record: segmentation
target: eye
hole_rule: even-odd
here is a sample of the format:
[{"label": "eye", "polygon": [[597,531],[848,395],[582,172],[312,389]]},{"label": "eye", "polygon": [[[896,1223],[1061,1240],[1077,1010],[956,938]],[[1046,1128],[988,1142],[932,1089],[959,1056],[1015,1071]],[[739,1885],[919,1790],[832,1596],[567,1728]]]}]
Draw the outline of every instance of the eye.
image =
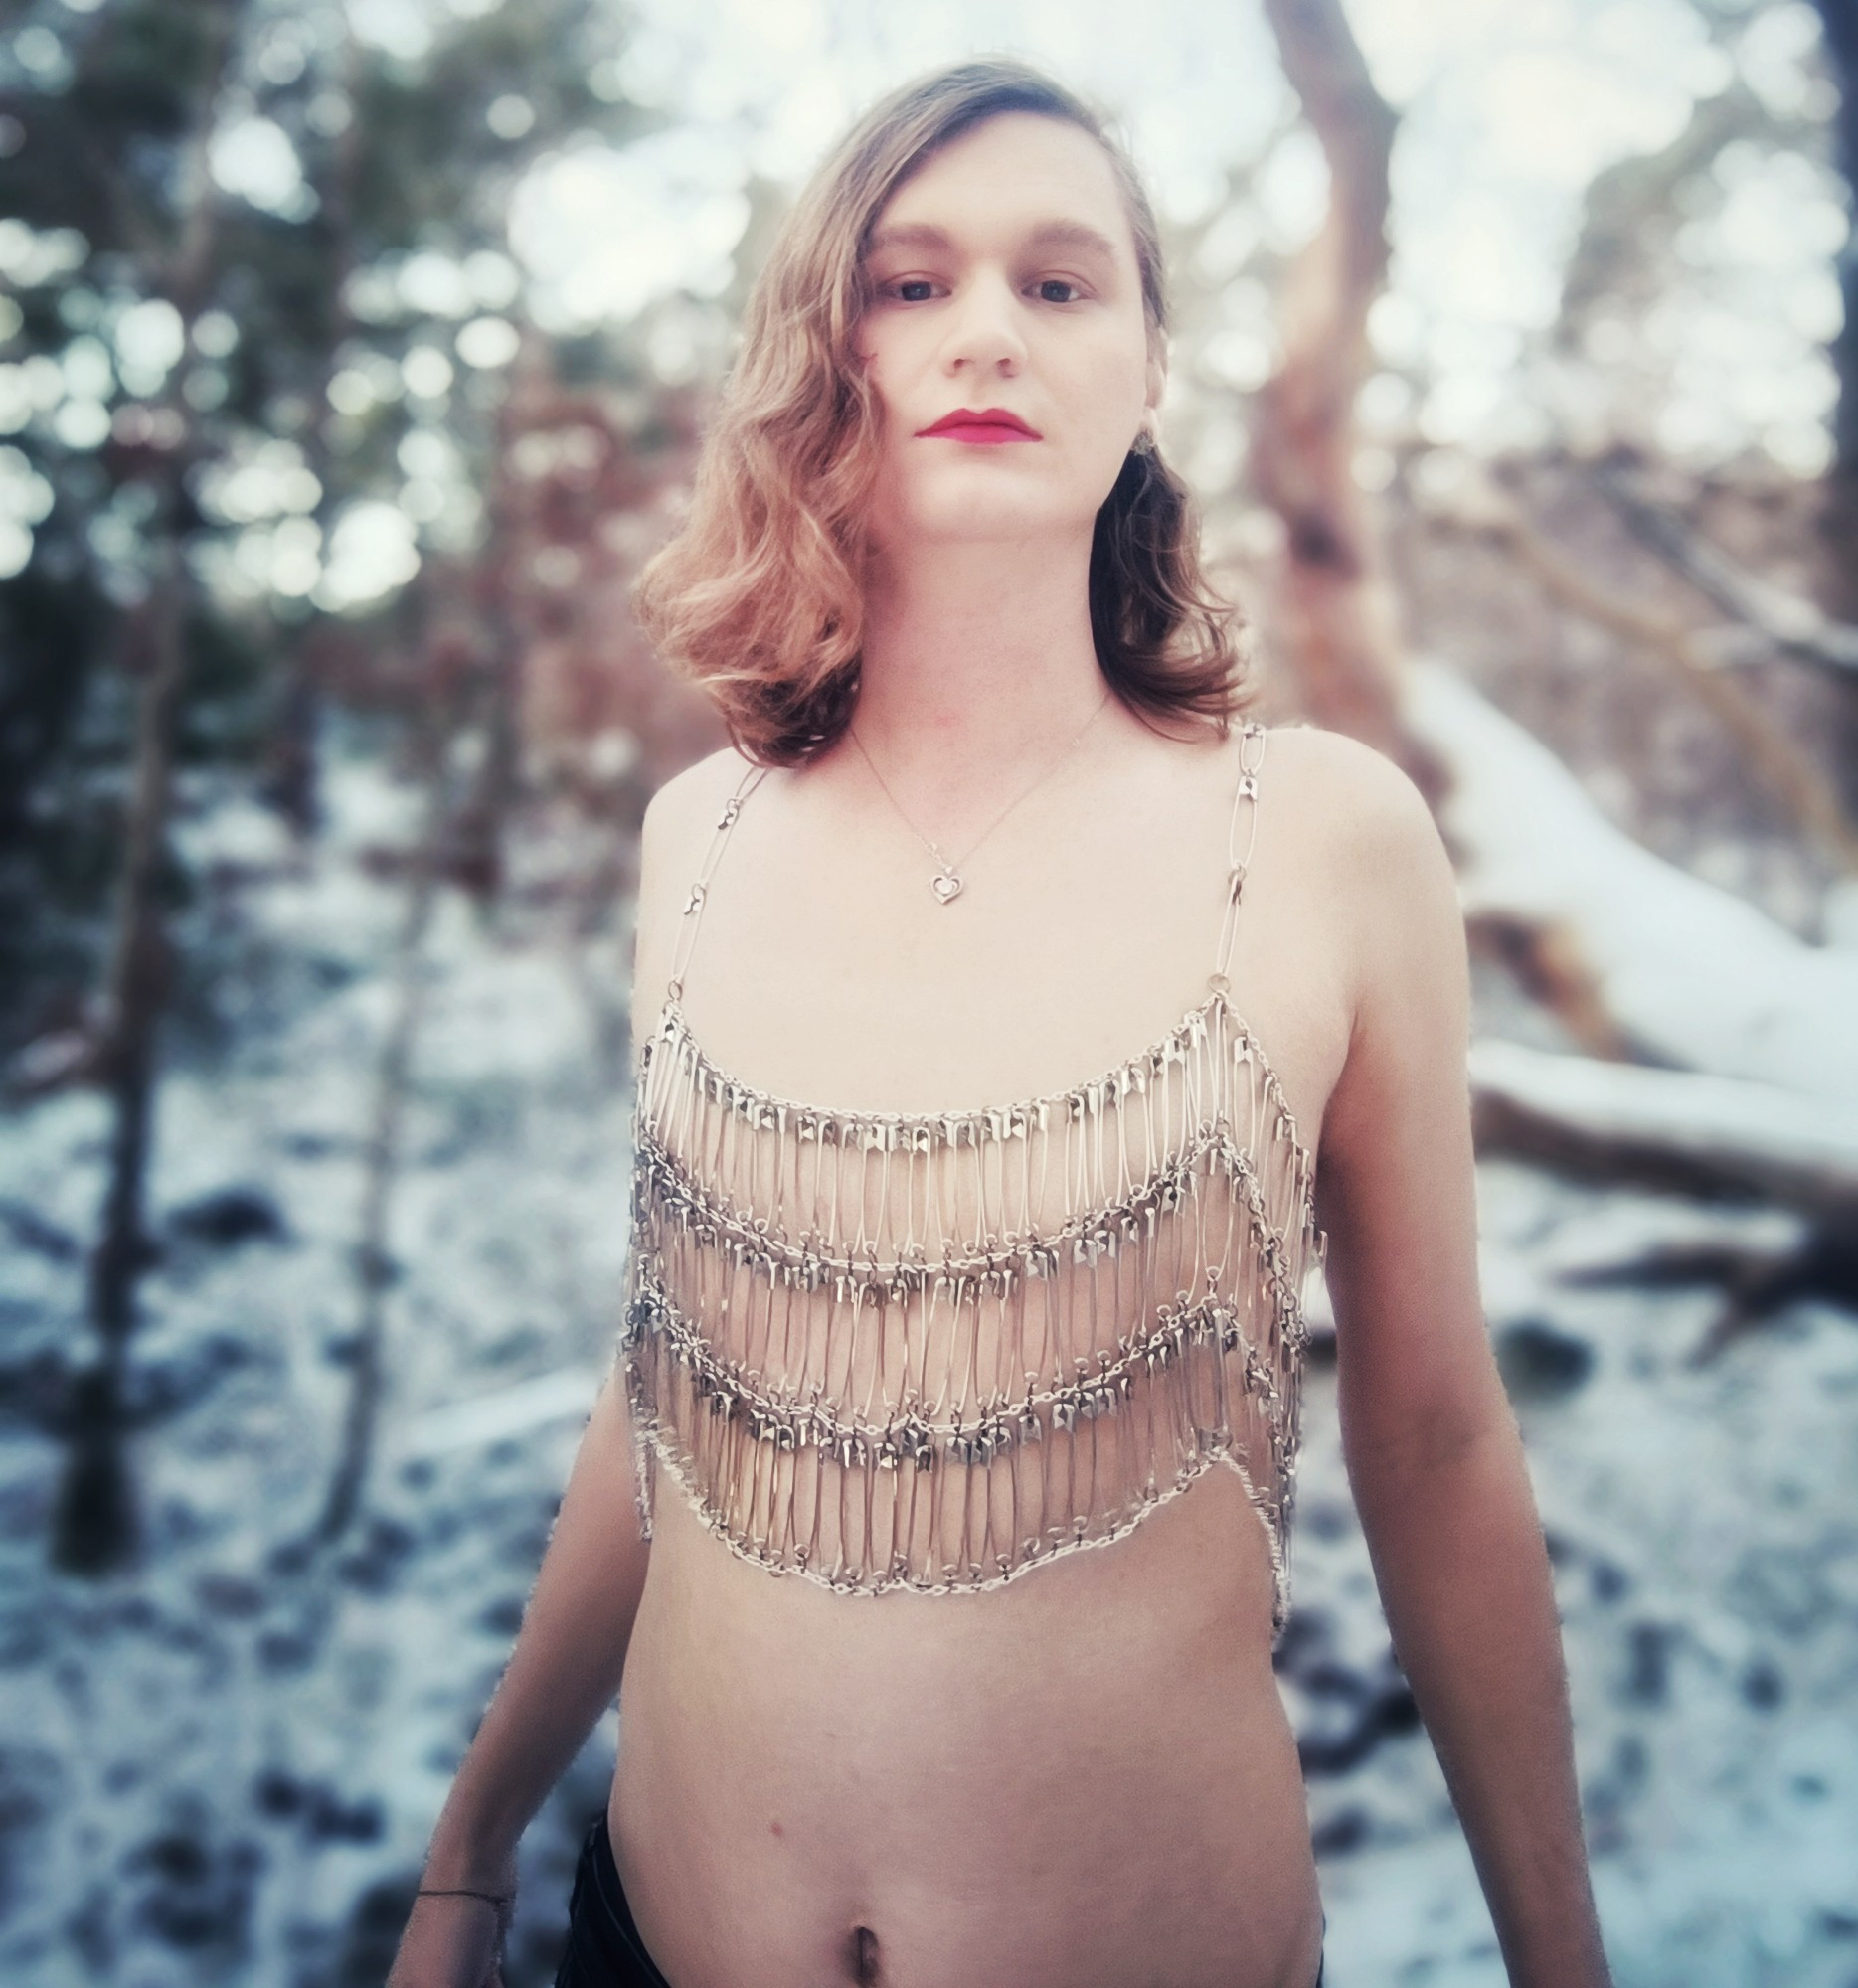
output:
[{"label": "eye", "polygon": [[[1077,301],[1082,294],[1080,286],[1067,278],[1047,277],[1040,280],[1037,286],[1042,302],[1061,304]],[[1067,291],[1069,295],[1053,295],[1053,291]]]},{"label": "eye", "polygon": [[878,286],[879,294],[885,298],[904,303],[929,302],[936,286],[933,279],[923,277],[893,279]]}]

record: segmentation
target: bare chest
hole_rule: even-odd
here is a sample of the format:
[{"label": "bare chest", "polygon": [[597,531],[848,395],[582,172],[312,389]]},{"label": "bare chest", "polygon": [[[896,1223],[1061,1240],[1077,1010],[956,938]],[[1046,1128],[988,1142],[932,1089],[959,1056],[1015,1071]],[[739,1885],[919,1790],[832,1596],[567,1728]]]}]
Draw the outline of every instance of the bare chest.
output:
[{"label": "bare chest", "polygon": [[759,837],[735,836],[705,882],[693,935],[687,911],[640,959],[642,1012],[649,1015],[683,941],[682,1010],[717,1064],[764,1092],[834,1110],[925,1113],[982,1108],[1069,1089],[1145,1051],[1205,999],[1223,966],[1234,1005],[1269,1059],[1307,1143],[1312,1144],[1346,1048],[1349,1018],[1342,993],[1344,938],[1301,851],[1287,801],[1241,837],[1252,858],[1241,902],[1229,910],[1230,793],[1225,781],[1203,781],[1203,791],[1169,808],[1130,798],[1077,811],[1046,834],[974,861],[954,902],[937,899],[931,858],[907,846],[878,812],[854,831],[769,814]]}]

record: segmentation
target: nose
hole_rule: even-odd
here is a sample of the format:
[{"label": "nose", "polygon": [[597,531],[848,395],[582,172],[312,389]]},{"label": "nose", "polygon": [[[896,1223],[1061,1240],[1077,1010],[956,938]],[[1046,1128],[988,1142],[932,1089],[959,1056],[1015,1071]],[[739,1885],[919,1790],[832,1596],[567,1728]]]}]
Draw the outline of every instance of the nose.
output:
[{"label": "nose", "polygon": [[1003,275],[980,270],[962,287],[948,320],[942,360],[951,374],[966,365],[977,372],[999,372],[1010,375],[1024,363],[1026,353],[1018,317],[1018,297]]}]

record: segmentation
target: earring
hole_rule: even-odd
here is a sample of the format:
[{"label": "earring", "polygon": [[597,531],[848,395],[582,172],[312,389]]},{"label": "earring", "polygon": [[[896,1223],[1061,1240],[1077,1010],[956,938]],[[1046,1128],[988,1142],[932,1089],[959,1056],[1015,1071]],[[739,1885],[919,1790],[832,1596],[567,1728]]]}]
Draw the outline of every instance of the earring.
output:
[{"label": "earring", "polygon": [[1151,455],[1156,453],[1158,448],[1158,440],[1154,427],[1145,421],[1131,443],[1130,452],[1139,455]]}]

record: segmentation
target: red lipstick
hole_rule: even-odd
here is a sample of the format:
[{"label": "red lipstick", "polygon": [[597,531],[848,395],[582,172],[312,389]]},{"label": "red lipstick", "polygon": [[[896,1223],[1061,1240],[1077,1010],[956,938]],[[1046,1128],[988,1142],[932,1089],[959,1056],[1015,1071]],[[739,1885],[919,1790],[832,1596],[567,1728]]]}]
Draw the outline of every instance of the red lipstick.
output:
[{"label": "red lipstick", "polygon": [[1018,416],[1005,409],[978,410],[956,409],[930,426],[918,431],[918,437],[947,438],[970,443],[991,444],[1042,439],[1041,435]]}]

